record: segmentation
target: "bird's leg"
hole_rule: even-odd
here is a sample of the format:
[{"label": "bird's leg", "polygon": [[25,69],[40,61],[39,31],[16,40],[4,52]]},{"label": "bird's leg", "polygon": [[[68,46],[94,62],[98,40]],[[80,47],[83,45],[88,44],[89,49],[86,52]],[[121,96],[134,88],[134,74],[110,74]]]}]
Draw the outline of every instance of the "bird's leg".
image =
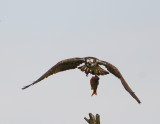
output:
[{"label": "bird's leg", "polygon": [[99,81],[99,79],[98,75],[95,75],[95,79],[96,77]]}]

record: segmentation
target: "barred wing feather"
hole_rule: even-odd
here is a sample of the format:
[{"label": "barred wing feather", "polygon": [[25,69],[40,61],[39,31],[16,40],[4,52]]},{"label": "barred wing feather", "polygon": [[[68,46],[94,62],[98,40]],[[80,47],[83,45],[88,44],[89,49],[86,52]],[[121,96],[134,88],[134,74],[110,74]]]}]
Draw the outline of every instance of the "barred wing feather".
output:
[{"label": "barred wing feather", "polygon": [[104,66],[105,66],[109,72],[110,72],[118,78],[120,79],[123,86],[130,94],[135,100],[136,98],[136,100],[140,105],[141,102],[132,90],[123,77],[118,69],[113,65],[105,61],[101,61],[101,60],[97,63]]},{"label": "barred wing feather", "polygon": [[68,70],[77,68],[77,66],[78,66],[83,63],[84,63],[85,60],[82,58],[73,58],[69,59],[63,60],[59,62],[51,68],[44,74],[38,79],[31,84],[28,85],[23,87],[22,89],[25,89],[31,86],[32,85],[33,85],[39,82],[44,79],[53,74],[57,74],[56,73]]}]

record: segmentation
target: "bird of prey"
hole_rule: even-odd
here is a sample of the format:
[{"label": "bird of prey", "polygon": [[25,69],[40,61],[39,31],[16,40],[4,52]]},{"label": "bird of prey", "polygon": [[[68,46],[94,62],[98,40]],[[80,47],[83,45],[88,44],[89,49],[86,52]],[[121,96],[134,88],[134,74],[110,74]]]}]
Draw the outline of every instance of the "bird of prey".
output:
[{"label": "bird of prey", "polygon": [[[23,89],[25,89],[37,83],[51,75],[60,72],[68,70],[77,68],[86,73],[87,76],[89,73],[96,76],[105,75],[109,74],[109,72],[113,74],[115,76],[120,79],[123,86],[130,94],[138,103],[142,103],[141,102],[129,86],[118,69],[113,65],[108,62],[100,60],[94,57],[85,57],[83,58],[74,58],[63,60],[59,62],[51,68],[44,74],[39,78],[31,84],[28,85],[22,88]],[[108,69],[106,70],[105,70],[99,66],[101,66],[101,65]],[[84,64],[81,66],[79,65]]]}]

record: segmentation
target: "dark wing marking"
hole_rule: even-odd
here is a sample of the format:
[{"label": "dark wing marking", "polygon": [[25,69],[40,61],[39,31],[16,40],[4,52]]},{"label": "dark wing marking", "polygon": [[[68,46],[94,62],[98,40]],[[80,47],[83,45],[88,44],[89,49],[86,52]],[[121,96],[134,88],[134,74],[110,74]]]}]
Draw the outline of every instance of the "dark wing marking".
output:
[{"label": "dark wing marking", "polygon": [[110,72],[114,75],[121,80],[122,84],[124,87],[130,94],[135,100],[136,98],[136,100],[140,105],[141,102],[132,90],[127,83],[123,77],[118,69],[113,65],[105,61],[103,61],[99,60],[98,64],[105,66],[109,72]]},{"label": "dark wing marking", "polygon": [[73,58],[69,59],[63,60],[59,62],[54,66],[50,69],[43,75],[38,79],[31,84],[23,87],[22,89],[25,89],[31,86],[32,85],[33,85],[39,82],[44,79],[53,74],[55,74],[59,72],[64,71],[71,69],[74,69],[78,67],[76,66],[78,66],[84,62],[84,59],[82,58]]}]

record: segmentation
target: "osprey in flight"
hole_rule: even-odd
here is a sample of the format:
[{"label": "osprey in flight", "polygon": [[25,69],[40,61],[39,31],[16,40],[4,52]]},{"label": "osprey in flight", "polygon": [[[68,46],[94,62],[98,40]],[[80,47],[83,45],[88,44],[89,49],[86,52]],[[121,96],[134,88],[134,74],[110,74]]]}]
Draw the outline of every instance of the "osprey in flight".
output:
[{"label": "osprey in flight", "polygon": [[[105,61],[100,60],[94,57],[86,57],[84,58],[74,58],[63,60],[59,62],[50,69],[38,79],[31,84],[24,87],[21,89],[25,89],[39,82],[44,79],[53,74],[55,74],[59,72],[77,68],[86,73],[87,76],[90,72],[90,74],[95,75],[95,77],[92,77],[90,83],[91,81],[91,89],[94,90],[92,95],[95,94],[96,94],[96,90],[99,82],[97,81],[99,80],[98,76],[102,75],[106,75],[110,73],[109,72],[113,74],[115,76],[120,79],[122,84],[124,87],[130,94],[138,103],[141,103],[137,96],[135,94],[129,86],[117,68],[113,65]],[[107,71],[100,67],[100,65],[102,65],[107,68],[108,71]],[[83,63],[85,65],[79,66],[79,65]]]}]

